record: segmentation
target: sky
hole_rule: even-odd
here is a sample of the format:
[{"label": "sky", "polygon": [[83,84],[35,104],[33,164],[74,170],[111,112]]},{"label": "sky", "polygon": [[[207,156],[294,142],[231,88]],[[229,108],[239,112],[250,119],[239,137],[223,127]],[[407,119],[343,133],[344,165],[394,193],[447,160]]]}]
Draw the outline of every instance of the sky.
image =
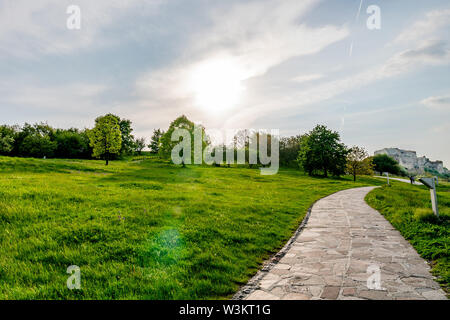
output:
[{"label": "sky", "polygon": [[[321,0],[229,0],[225,1],[189,0],[95,0],[0,0],[0,124],[19,124],[45,121],[56,128],[93,127],[95,117],[111,112],[133,121],[134,135],[149,140],[154,128],[167,129],[171,121],[182,114],[209,129],[278,129],[283,136],[302,134],[321,123],[339,132],[344,144],[363,146],[372,154],[376,150],[391,146],[414,151],[433,160],[443,160],[446,167],[450,167],[450,45],[450,3],[446,0],[413,1]],[[74,16],[66,9],[75,4],[80,10],[80,29],[69,29],[66,22]],[[379,7],[379,29],[368,28],[367,21],[374,22],[372,5]]]}]

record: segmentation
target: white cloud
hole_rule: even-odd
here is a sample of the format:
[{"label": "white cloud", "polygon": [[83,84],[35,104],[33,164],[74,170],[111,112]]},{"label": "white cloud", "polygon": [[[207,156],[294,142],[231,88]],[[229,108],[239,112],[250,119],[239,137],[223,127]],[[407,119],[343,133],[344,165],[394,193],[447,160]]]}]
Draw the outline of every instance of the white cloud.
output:
[{"label": "white cloud", "polygon": [[[203,63],[213,60],[222,59],[227,61],[239,70],[239,76],[243,89],[249,79],[264,75],[272,68],[294,57],[315,54],[331,44],[344,39],[349,33],[347,28],[327,25],[312,28],[302,23],[301,18],[320,1],[314,0],[303,1],[287,0],[282,2],[275,0],[244,2],[228,8],[215,9],[211,14],[212,26],[187,38],[188,45],[182,58],[174,65],[157,70],[153,70],[138,79],[136,87],[136,95],[140,104],[148,107],[154,105],[153,114],[157,113],[163,117],[167,115],[170,110],[180,110],[198,117],[199,121],[208,121],[209,125],[215,118],[198,111],[195,107],[195,93],[191,89],[189,83],[193,72]],[[234,113],[241,109],[246,107],[247,96],[244,90],[240,102],[229,114]],[[212,125],[223,125],[224,114]]]},{"label": "white cloud", "polygon": [[408,27],[398,35],[394,41],[394,43],[401,44],[417,44],[417,42],[425,41],[434,40],[441,36],[440,32],[448,32],[448,27],[450,24],[450,8],[445,10],[435,10],[431,11],[426,14],[424,19],[418,21]]},{"label": "white cloud", "polygon": [[[227,117],[219,117],[214,124],[213,119],[193,108],[194,99],[186,84],[197,63],[214,56],[224,56],[231,59],[245,71],[241,79],[245,85],[247,79],[264,75],[268,70],[293,57],[317,53],[327,46],[346,37],[348,33],[348,29],[329,26],[310,28],[300,23],[299,19],[311,9],[317,1],[302,2],[294,1],[287,1],[281,6],[275,0],[238,5],[224,13],[213,15],[214,25],[206,31],[191,37],[191,45],[187,50],[189,56],[197,57],[192,60],[183,60],[174,66],[151,72],[140,79],[137,84],[137,95],[141,101],[149,101],[147,105],[154,104],[154,111],[164,105],[164,111],[157,111],[164,117],[171,109],[174,113],[179,112],[189,113],[213,125],[221,125],[228,127],[244,126],[250,124],[254,119],[277,113],[282,110],[284,114],[297,114],[308,106],[383,80],[402,75],[417,70],[422,67],[448,64],[450,60],[450,51],[439,32],[447,18],[446,10],[442,13],[431,12],[426,15],[428,23],[438,16],[438,22],[427,30],[428,40],[411,42],[410,28],[402,32],[403,43],[410,47],[399,52],[377,66],[370,67],[363,71],[309,87],[305,89],[287,92],[288,88],[280,92],[248,90],[243,96],[240,104],[228,113]],[[292,79],[294,83],[302,84],[309,81],[324,79],[326,75],[313,73],[299,76]]]},{"label": "white cloud", "polygon": [[443,96],[432,96],[425,99],[421,101],[421,103],[430,109],[444,111],[450,111],[450,95],[445,95]]},{"label": "white cloud", "polygon": [[[442,32],[446,25],[450,10],[445,10],[438,14],[436,11],[426,14],[426,19],[418,23],[419,26],[429,24],[425,34],[429,39],[418,39],[414,42],[406,41],[412,37],[410,28],[402,32],[404,41],[408,48],[398,52],[379,65],[351,75],[326,82],[288,94],[285,93],[281,96],[269,96],[263,93],[253,99],[250,107],[244,109],[240,112],[235,114],[228,122],[232,123],[263,116],[283,110],[283,114],[291,113],[292,115],[300,113],[303,108],[335,97],[339,95],[371,84],[415,71],[425,67],[445,65],[450,63],[450,50],[447,41],[448,36]],[[439,20],[433,25],[432,18]]]},{"label": "white cloud", "polygon": [[387,76],[395,75],[409,71],[425,65],[432,65],[430,66],[446,64],[450,62],[450,51],[447,43],[440,40],[432,40],[421,43],[417,48],[405,50],[395,55],[390,59],[387,62],[383,67],[383,72],[385,72]]},{"label": "white cloud", "polygon": [[320,2],[316,0],[298,1],[294,0],[267,0],[239,4],[225,10],[212,12],[213,27],[192,37],[192,51],[195,53],[200,51],[205,57],[215,52],[225,52],[234,57],[237,61],[247,72],[247,78],[264,74],[272,67],[293,57],[317,53],[325,47],[343,39],[348,36],[349,32],[346,28],[327,25],[321,27],[311,28],[302,23],[302,18]]},{"label": "white cloud", "polygon": [[320,79],[324,77],[324,75],[320,74],[309,74],[305,75],[301,75],[296,77],[291,80],[298,83],[303,83],[312,81]]},{"label": "white cloud", "polygon": [[42,111],[63,112],[70,112],[82,110],[85,111],[94,110],[97,106],[94,101],[100,95],[106,91],[107,87],[103,85],[82,83],[77,83],[66,85],[62,85],[47,87],[38,86],[31,84],[25,84],[20,87],[16,87],[3,83],[0,92],[2,96],[2,104],[23,106],[27,106],[31,109]]},{"label": "white cloud", "polygon": [[[80,49],[92,49],[109,42],[117,41],[111,37],[103,37],[101,32],[120,20],[127,10],[135,7],[139,4],[139,0],[98,0],[94,1],[84,0],[75,1],[81,10],[81,30],[67,30],[66,21],[69,16],[66,12],[68,6],[75,3],[69,0],[2,0],[0,4],[0,20],[2,24],[0,31],[0,56],[11,56],[25,58],[36,58],[43,54],[68,54]],[[157,7],[160,0],[154,0],[145,4],[152,10]]]}]

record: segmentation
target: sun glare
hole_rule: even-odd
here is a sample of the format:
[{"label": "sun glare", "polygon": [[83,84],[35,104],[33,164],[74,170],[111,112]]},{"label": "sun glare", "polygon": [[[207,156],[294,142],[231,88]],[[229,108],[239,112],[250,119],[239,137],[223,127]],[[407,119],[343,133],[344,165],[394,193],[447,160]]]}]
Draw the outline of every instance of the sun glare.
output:
[{"label": "sun glare", "polygon": [[190,85],[195,97],[195,104],[205,110],[216,114],[221,113],[234,107],[238,104],[243,90],[244,89],[241,82],[243,78],[243,72],[238,66],[229,59],[212,59],[198,65],[192,72],[192,76],[190,80]]}]

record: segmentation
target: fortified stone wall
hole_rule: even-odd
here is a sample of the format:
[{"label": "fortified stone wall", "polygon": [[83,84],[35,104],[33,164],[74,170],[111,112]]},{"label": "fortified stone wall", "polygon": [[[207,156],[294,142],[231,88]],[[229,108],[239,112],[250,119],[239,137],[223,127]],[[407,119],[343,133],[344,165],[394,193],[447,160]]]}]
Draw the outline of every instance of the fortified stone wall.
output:
[{"label": "fortified stone wall", "polygon": [[436,171],[441,174],[447,173],[448,171],[443,165],[443,161],[431,161],[424,156],[418,158],[415,151],[405,150],[400,149],[396,148],[385,148],[374,152],[375,155],[382,154],[386,154],[398,161],[400,165],[406,169],[410,172],[419,173],[424,173],[425,169],[432,170]]}]

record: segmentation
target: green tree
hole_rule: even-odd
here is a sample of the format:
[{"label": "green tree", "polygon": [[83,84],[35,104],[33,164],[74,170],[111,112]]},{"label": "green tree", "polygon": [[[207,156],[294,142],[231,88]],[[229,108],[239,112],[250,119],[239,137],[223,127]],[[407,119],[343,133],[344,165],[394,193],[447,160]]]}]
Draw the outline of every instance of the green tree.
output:
[{"label": "green tree", "polygon": [[94,128],[88,131],[88,135],[90,140],[90,145],[93,149],[93,156],[97,158],[104,158],[107,166],[112,155],[120,153],[122,145],[122,141],[120,128],[119,123],[116,116],[109,114],[108,115],[99,117],[95,120],[96,124]]},{"label": "green tree", "polygon": [[134,143],[134,151],[140,155],[141,155],[142,151],[145,147],[145,138],[141,137],[143,138],[137,138]]},{"label": "green tree", "polygon": [[322,172],[325,178],[330,173],[335,176],[338,176],[345,173],[346,163],[346,157],[348,153],[348,149],[344,144],[340,142],[340,137],[339,133],[330,130],[325,126],[321,125],[317,125],[314,129],[300,139],[300,148],[298,156],[298,163],[310,176],[318,172]]},{"label": "green tree", "polygon": [[399,174],[401,173],[401,169],[398,163],[395,159],[391,157],[386,154],[378,154],[373,157],[373,161],[375,168],[376,171],[380,172],[381,175],[384,172],[388,172],[392,174]]},{"label": "green tree", "polygon": [[126,119],[122,119],[118,116],[113,114],[107,114],[107,116],[111,116],[117,119],[117,122],[119,126],[121,134],[121,140],[122,140],[119,154],[122,155],[128,155],[133,153],[134,149],[135,138],[132,134],[133,129],[131,128],[132,123],[130,120]]},{"label": "green tree", "polygon": [[55,135],[54,129],[45,123],[36,124],[32,125],[25,123],[22,129],[18,134],[15,142],[17,150],[18,155],[22,156],[31,157],[53,157],[55,151],[57,147],[57,143],[58,142],[54,141]]},{"label": "green tree", "polygon": [[157,129],[153,131],[153,135],[152,135],[150,143],[148,146],[149,147],[151,152],[156,154],[159,152],[160,146],[160,140],[163,135],[164,135],[164,131],[160,130],[161,129]]},{"label": "green tree", "polygon": [[372,158],[368,156],[368,154],[364,148],[356,146],[353,146],[349,151],[347,158],[347,172],[353,175],[354,181],[356,181],[356,175],[372,175],[374,166]]},{"label": "green tree", "polygon": [[301,136],[297,135],[298,136],[284,137],[280,139],[279,149],[280,165],[285,166],[293,167],[297,166],[297,158],[299,153]]},{"label": "green tree", "polygon": [[55,140],[57,143],[57,148],[55,152],[55,156],[59,158],[67,158],[71,159],[76,158],[90,158],[92,151],[89,145],[89,138],[87,135],[86,131],[81,131],[75,128],[69,129],[56,129],[55,134]]},{"label": "green tree", "polygon": [[2,125],[1,127],[0,125],[0,155],[9,155],[13,149],[14,148],[14,144],[16,132],[17,128],[13,126]]},{"label": "green tree", "polygon": [[[180,141],[173,141],[171,140],[173,132],[177,129],[186,129],[190,133],[191,141],[191,159],[193,163],[194,157],[194,132],[196,125],[191,121],[184,115],[182,115],[173,121],[170,125],[168,130],[161,136],[160,140],[160,144],[158,153],[161,158],[166,159],[170,159],[171,157],[172,149],[182,140],[180,137]],[[202,152],[206,147],[209,143],[205,133],[205,128],[201,126],[197,126],[197,128],[200,127],[202,132]]]}]

